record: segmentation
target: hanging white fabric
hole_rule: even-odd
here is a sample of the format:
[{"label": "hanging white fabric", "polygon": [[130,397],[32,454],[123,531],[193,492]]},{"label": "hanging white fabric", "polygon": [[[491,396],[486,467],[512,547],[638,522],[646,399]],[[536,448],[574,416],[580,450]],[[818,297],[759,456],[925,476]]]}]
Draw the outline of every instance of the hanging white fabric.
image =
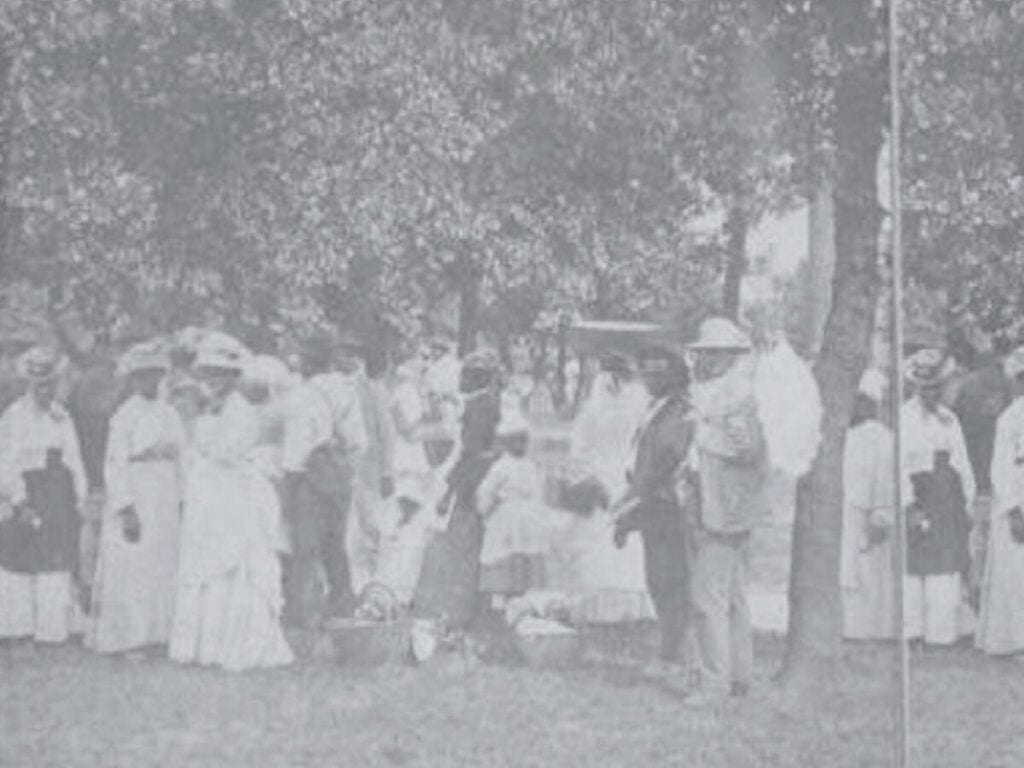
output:
[{"label": "hanging white fabric", "polygon": [[759,418],[765,435],[770,460],[773,467],[794,477],[800,477],[810,469],[818,450],[821,437],[822,402],[817,382],[807,364],[792,348],[786,339],[782,338],[769,349],[758,356],[754,382],[754,389]]}]

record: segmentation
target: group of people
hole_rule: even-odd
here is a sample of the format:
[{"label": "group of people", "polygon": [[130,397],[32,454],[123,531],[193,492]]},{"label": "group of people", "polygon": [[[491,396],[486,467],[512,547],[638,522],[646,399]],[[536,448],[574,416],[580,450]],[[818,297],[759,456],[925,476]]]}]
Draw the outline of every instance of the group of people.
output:
[{"label": "group of people", "polygon": [[[904,373],[911,395],[900,406],[902,475],[898,495],[905,509],[907,558],[904,586],[905,632],[910,639],[924,644],[947,646],[970,641],[990,655],[1024,658],[1024,473],[1024,399],[1024,347],[986,362],[967,374],[956,377],[954,358],[937,345],[910,350]],[[843,472],[844,510],[840,573],[846,638],[858,640],[893,640],[898,633],[894,586],[900,572],[895,549],[896,487],[893,471],[893,435],[886,419],[887,377],[871,368],[862,379],[846,441]]]},{"label": "group of people", "polygon": [[[172,660],[237,670],[288,664],[295,656],[284,629],[312,630],[331,617],[351,614],[365,586],[380,575],[398,592],[416,587],[416,575],[409,576],[409,546],[387,547],[407,519],[427,504],[438,472],[428,459],[425,437],[432,409],[440,411],[430,439],[453,455],[461,451],[447,406],[461,403],[458,377],[437,375],[452,353],[437,343],[432,354],[416,355],[386,383],[379,357],[354,337],[311,336],[288,362],[250,352],[238,340],[221,332],[188,330],[172,338],[156,338],[129,345],[117,359],[116,376],[79,375],[78,388],[103,378],[112,404],[100,430],[72,393],[60,397],[68,360],[53,346],[33,346],[18,357],[16,368],[24,390],[0,415],[0,637],[59,643],[78,633],[95,652],[137,655],[165,650]],[[429,393],[420,385],[435,372]],[[101,487],[99,510],[89,509]]]},{"label": "group of people", "polygon": [[[86,645],[100,653],[166,652],[172,660],[236,670],[287,664],[294,658],[292,631],[317,630],[333,617],[352,616],[370,585],[385,585],[396,601],[457,631],[508,598],[545,585],[545,559],[556,528],[577,530],[565,520],[583,520],[595,530],[590,555],[611,590],[647,589],[662,630],[662,660],[677,665],[696,647],[708,688],[742,690],[750,682],[750,628],[743,581],[750,530],[760,512],[767,466],[751,388],[750,340],[727,320],[711,319],[689,350],[694,356],[693,384],[679,344],[645,346],[632,361],[609,355],[570,442],[591,499],[575,512],[552,516],[541,471],[530,456],[530,426],[507,386],[498,355],[484,349],[459,360],[442,345],[393,367],[359,338],[312,336],[294,358],[283,360],[253,354],[234,338],[213,330],[143,341],[126,348],[118,361],[117,380],[126,383],[101,441],[59,401],[63,356],[48,347],[33,347],[18,358],[18,372],[28,389],[0,415],[0,638],[26,637],[50,644],[84,631]],[[80,544],[81,518],[98,478],[103,490],[94,563]],[[98,469],[83,457],[102,447]]]}]

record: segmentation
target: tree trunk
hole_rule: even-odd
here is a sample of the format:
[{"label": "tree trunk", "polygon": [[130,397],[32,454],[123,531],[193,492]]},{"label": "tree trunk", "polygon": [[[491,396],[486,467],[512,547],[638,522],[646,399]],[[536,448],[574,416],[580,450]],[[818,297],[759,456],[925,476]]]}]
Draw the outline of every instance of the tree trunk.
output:
[{"label": "tree trunk", "polygon": [[463,357],[475,350],[479,318],[481,277],[479,270],[470,257],[462,259],[458,282],[459,309],[458,330],[458,355]]},{"label": "tree trunk", "polygon": [[816,357],[821,348],[822,336],[831,301],[831,284],[835,263],[835,227],[832,183],[828,180],[821,180],[814,189],[809,202],[808,231],[809,244],[807,278],[804,288],[804,302],[802,346],[810,358]]},{"label": "tree trunk", "polygon": [[[887,116],[885,64],[879,57],[846,63],[837,78],[835,95],[836,183],[834,195],[836,260],[832,286],[832,305],[824,329],[822,345],[814,370],[823,399],[822,444],[812,470],[798,484],[792,555],[788,644],[782,673],[783,679],[808,681],[831,664],[840,651],[842,623],[838,569],[840,546],[842,490],[841,485],[843,447],[858,382],[869,355],[879,284],[877,243],[881,214],[876,195],[876,161],[882,145],[882,130]],[[879,31],[871,17],[870,3],[862,2],[857,13],[846,7],[831,30],[835,38],[850,46],[874,40]]]},{"label": "tree trunk", "polygon": [[742,205],[736,203],[731,206],[724,228],[726,239],[727,258],[724,278],[722,310],[725,316],[734,320],[738,319],[740,313],[742,280],[747,268],[746,248],[749,222],[748,216]]}]

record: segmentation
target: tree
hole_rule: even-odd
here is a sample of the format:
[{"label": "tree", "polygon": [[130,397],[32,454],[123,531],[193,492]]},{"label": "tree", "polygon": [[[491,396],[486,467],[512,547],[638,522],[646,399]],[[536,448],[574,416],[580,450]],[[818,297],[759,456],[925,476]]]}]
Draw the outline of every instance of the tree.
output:
[{"label": "tree", "polygon": [[821,448],[811,471],[798,484],[791,571],[789,627],[784,677],[795,682],[810,679],[838,655],[841,627],[838,563],[841,517],[841,474],[843,445],[857,383],[868,357],[879,285],[877,249],[881,211],[877,201],[875,170],[888,114],[886,98],[885,16],[878,4],[865,0],[800,7],[783,2],[771,8],[781,51],[791,52],[784,59],[793,118],[797,118],[794,144],[802,144],[807,169],[825,159],[823,167],[834,176],[836,260],[833,280],[832,301],[814,371],[822,393],[824,412]]}]

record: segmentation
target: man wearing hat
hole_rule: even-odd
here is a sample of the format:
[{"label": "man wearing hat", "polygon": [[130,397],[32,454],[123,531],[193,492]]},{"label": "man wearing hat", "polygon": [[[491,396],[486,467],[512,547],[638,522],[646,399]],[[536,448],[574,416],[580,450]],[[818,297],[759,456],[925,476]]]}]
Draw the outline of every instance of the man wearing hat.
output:
[{"label": "man wearing hat", "polygon": [[94,590],[94,621],[87,641],[99,653],[121,653],[165,644],[169,641],[177,567],[183,474],[184,427],[175,408],[159,397],[161,382],[170,367],[169,355],[158,340],[132,346],[120,360],[119,374],[127,379],[130,396],[112,418],[105,463],[106,500]]},{"label": "man wearing hat", "polygon": [[701,500],[694,587],[695,626],[700,652],[700,677],[702,693],[715,697],[728,693],[743,695],[748,690],[752,673],[752,638],[746,585],[751,529],[767,510],[766,488],[768,477],[767,449],[753,393],[754,364],[750,339],[729,319],[712,317],[702,323],[698,340],[687,347],[694,357],[695,385],[690,389],[697,422],[694,457],[700,485]]},{"label": "man wearing hat", "polygon": [[694,493],[678,494],[679,482],[691,450],[694,428],[686,391],[689,381],[688,371],[681,358],[667,348],[647,350],[641,361],[641,374],[653,400],[634,440],[635,456],[628,490],[624,499],[616,505],[615,542],[621,548],[631,530],[639,530],[643,543],[645,571],[648,590],[656,609],[661,633],[660,661],[672,665],[686,661],[684,645],[690,631],[690,579],[693,555],[691,521],[696,514]]},{"label": "man wearing hat", "polygon": [[[324,611],[318,607],[315,590],[317,564],[322,565],[327,580],[328,592],[327,613],[340,613],[350,609],[354,601],[345,537],[347,520],[352,502],[355,459],[364,451],[367,437],[357,390],[351,376],[352,348],[325,334],[318,334],[307,339],[302,352],[305,381],[292,394],[287,405],[281,459],[284,481],[283,503],[292,545],[291,560],[285,581],[286,619],[304,628],[311,628],[323,618]],[[348,372],[337,372],[342,363],[349,368]]]},{"label": "man wearing hat", "polygon": [[68,638],[75,609],[71,574],[76,559],[78,508],[87,493],[87,482],[74,425],[67,411],[54,400],[64,360],[55,350],[33,346],[18,359],[17,371],[28,384],[28,392],[6,410],[0,419],[0,517],[5,521],[0,531],[0,585],[0,638],[29,637],[44,643],[61,643]]},{"label": "man wearing hat", "polygon": [[[964,577],[969,566],[968,538],[970,522],[966,515],[976,496],[976,484],[958,417],[941,402],[943,387],[954,366],[946,353],[936,348],[924,348],[908,358],[906,375],[916,392],[901,408],[902,498],[910,506],[909,559],[905,595],[908,636],[931,644],[950,645],[972,630],[962,620],[966,607],[963,600]],[[952,470],[963,498],[953,509],[950,494],[941,494],[939,499],[927,488]]]}]

